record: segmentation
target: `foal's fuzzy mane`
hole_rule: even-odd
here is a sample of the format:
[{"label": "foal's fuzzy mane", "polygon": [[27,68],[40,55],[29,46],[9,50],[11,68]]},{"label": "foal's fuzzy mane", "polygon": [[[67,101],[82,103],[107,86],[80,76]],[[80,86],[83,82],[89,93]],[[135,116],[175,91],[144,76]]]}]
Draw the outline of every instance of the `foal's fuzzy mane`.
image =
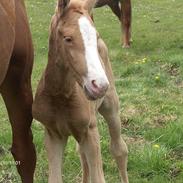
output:
[{"label": "foal's fuzzy mane", "polygon": [[[94,8],[96,1],[97,0],[70,0],[67,6],[67,7],[69,10],[73,10],[75,11],[83,14],[85,11],[89,11],[89,15],[91,12],[92,8]],[[58,6],[57,4],[55,11],[56,14],[59,13]]]}]

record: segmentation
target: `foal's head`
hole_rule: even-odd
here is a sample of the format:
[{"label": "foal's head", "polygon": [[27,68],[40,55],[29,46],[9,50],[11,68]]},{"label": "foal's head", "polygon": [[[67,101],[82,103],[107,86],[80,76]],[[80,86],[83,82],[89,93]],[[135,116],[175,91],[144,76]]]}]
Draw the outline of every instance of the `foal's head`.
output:
[{"label": "foal's head", "polygon": [[103,96],[105,93],[109,85],[109,82],[106,75],[101,63],[101,59],[99,55],[97,41],[97,33],[92,21],[90,17],[90,12],[93,5],[96,2],[92,0],[70,0],[58,0],[58,6],[56,11],[57,21],[56,31],[57,43],[57,47],[58,51],[57,54],[59,54],[62,59],[62,63],[64,66],[69,68],[74,75],[77,81],[84,89],[86,95],[90,100],[94,100]]}]

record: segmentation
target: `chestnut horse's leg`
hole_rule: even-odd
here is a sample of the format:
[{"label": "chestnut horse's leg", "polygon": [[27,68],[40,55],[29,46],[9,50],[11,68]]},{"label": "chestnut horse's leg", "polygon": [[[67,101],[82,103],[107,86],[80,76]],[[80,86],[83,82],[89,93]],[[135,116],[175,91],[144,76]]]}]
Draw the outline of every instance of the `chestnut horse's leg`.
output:
[{"label": "chestnut horse's leg", "polygon": [[121,124],[119,114],[119,104],[118,97],[114,88],[111,88],[109,92],[107,93],[103,102],[99,110],[100,114],[104,117],[107,122],[111,139],[110,150],[113,156],[116,161],[118,168],[120,172],[122,182],[124,183],[128,183],[127,168],[127,160],[128,152],[126,144],[122,138],[121,135]]},{"label": "chestnut horse's leg", "polygon": [[112,0],[108,2],[108,5],[116,16],[117,16],[120,21],[121,21],[121,9],[119,3],[119,1],[117,0]]},{"label": "chestnut horse's leg", "polygon": [[49,170],[49,178],[48,183],[61,183],[63,182],[62,177],[62,163],[64,152],[65,147],[67,142],[67,138],[60,138],[55,135],[50,132],[51,131],[45,130],[45,144],[48,158]]},{"label": "chestnut horse's leg", "polygon": [[130,47],[131,31],[131,0],[122,0],[120,1],[121,3],[121,24],[122,24],[121,28],[123,31],[123,47],[127,48]]},{"label": "chestnut horse's leg", "polygon": [[33,61],[33,50],[31,36],[24,6],[20,1],[16,1],[16,14],[15,41],[13,51],[9,65],[8,71],[5,80],[4,80],[0,89],[2,95],[5,102],[11,124],[13,137],[12,152],[15,160],[18,161],[17,168],[20,175],[23,183],[33,183],[33,176],[35,168],[36,162],[36,158],[35,149],[32,140],[31,124],[32,120],[32,104],[33,100],[31,86],[31,76]]},{"label": "chestnut horse's leg", "polygon": [[[85,179],[87,181],[82,183],[89,183],[87,182],[96,183],[105,183],[104,175],[103,171],[101,154],[100,149],[100,143],[98,130],[96,124],[92,124],[89,128],[87,133],[83,135],[82,140],[83,141],[79,142],[79,146],[81,155],[82,156],[80,157],[85,159],[82,159],[82,163],[84,163],[84,167],[83,168],[88,168],[89,170],[89,177]],[[87,173],[87,169],[85,169],[83,173]]]},{"label": "chestnut horse's leg", "polygon": [[[17,168],[20,175],[23,183],[33,183],[33,176],[36,162],[36,158],[34,146],[32,140],[32,133],[30,128],[32,120],[31,108],[32,104],[32,93],[30,83],[30,78],[23,77],[24,70],[19,69],[20,65],[17,64],[17,68],[10,66],[8,73],[4,82],[2,86],[1,91],[3,98],[5,102],[12,128],[13,138],[13,142],[12,146],[11,151],[14,157],[15,161],[17,161]],[[19,73],[22,73],[22,77],[19,77]],[[18,72],[14,72],[16,68]],[[12,59],[11,63],[14,64]]]},{"label": "chestnut horse's leg", "polygon": [[98,0],[97,2],[96,0],[95,8],[98,8],[103,6],[108,5],[116,16],[117,16],[120,21],[121,19],[121,10],[119,4],[119,0]]},{"label": "chestnut horse's leg", "polygon": [[113,12],[118,18],[121,23],[121,29],[123,33],[122,37],[123,41],[123,47],[127,48],[130,47],[131,31],[131,0],[98,0],[95,5],[95,8],[101,7],[105,5],[108,5],[111,9]]}]

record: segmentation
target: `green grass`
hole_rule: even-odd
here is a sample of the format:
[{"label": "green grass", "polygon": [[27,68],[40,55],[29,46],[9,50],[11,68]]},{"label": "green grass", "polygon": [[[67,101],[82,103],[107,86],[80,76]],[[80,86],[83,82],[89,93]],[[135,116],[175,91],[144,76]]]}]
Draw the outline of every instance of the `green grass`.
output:
[{"label": "green grass", "polygon": [[[117,19],[108,8],[101,8],[94,11],[96,27],[105,41],[109,49],[109,53],[116,80],[116,86],[120,98],[121,106],[122,133],[128,145],[129,151],[129,159],[128,168],[129,178],[131,183],[182,183],[183,177],[183,75],[183,5],[182,0],[133,0],[133,16],[132,35],[133,41],[131,49],[122,49],[120,43],[120,26]],[[46,0],[32,0],[26,2],[32,31],[35,48],[35,63],[32,78],[33,88],[34,92],[47,61],[48,35],[48,29],[51,16],[54,11],[55,2]],[[0,163],[0,183],[2,177],[13,182],[20,182],[15,166],[11,163],[13,159],[9,151],[11,144],[11,131],[7,114],[2,100],[0,98],[0,115],[1,119],[0,138],[0,146],[4,152],[0,157],[0,162],[9,162],[5,165]],[[35,174],[35,183],[43,183],[47,182],[48,168],[43,141],[43,127],[38,123],[34,121],[33,126],[34,141],[37,149],[37,166]],[[107,126],[99,116],[99,126],[101,137],[101,142],[103,159],[106,182],[111,183],[119,183],[119,178],[117,169],[114,161],[111,157],[108,148],[109,137],[107,131]],[[64,168],[64,182],[73,183],[81,182],[81,170],[78,156],[75,150],[75,142],[72,137],[68,143],[65,155]]]}]

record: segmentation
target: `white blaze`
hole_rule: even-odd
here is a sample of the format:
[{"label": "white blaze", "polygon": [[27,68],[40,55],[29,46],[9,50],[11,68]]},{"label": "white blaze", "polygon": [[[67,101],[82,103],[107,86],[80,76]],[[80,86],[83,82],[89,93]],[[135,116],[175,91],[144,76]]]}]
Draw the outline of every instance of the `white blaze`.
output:
[{"label": "white blaze", "polygon": [[100,61],[99,56],[97,45],[97,34],[95,28],[91,25],[90,21],[85,17],[83,16],[81,17],[80,17],[78,21],[80,30],[83,40],[85,51],[85,57],[86,59],[88,72],[86,77],[84,79],[85,84],[92,81],[93,80],[97,80],[95,81],[99,84],[105,83],[109,83],[109,82],[105,73],[104,69],[103,69]]}]

